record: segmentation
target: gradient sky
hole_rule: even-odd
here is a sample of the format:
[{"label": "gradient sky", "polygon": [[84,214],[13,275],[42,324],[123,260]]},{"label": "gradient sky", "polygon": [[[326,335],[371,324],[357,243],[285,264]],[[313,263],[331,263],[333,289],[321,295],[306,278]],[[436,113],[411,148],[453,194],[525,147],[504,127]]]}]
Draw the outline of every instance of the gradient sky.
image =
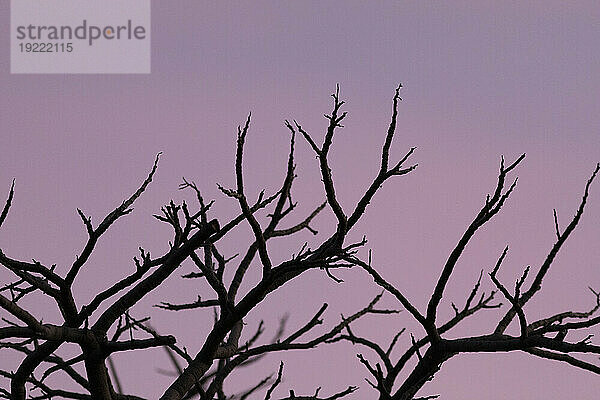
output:
[{"label": "gradient sky", "polygon": [[[140,244],[156,256],[166,248],[170,232],[150,216],[171,199],[192,198],[176,190],[182,176],[195,180],[207,199],[217,199],[214,216],[225,221],[236,205],[218,192],[215,183],[232,186],[235,129],[251,110],[253,117],[246,155],[246,181],[252,197],[262,189],[274,190],[283,177],[288,136],[282,120],[295,118],[317,138],[323,134],[335,84],[339,82],[349,115],[333,144],[332,167],[342,205],[349,209],[376,173],[380,148],[387,128],[395,85],[403,83],[398,132],[392,156],[398,158],[414,145],[417,171],[386,184],[351,237],[357,239],[366,233],[377,269],[423,310],[446,257],[495,184],[501,154],[511,161],[524,151],[528,155],[518,169],[519,185],[499,216],[476,235],[455,272],[440,310],[445,317],[451,315],[450,301],[462,304],[482,268],[489,271],[506,243],[512,247],[499,277],[512,283],[527,264],[536,271],[554,241],[552,211],[555,207],[564,226],[576,209],[586,181],[600,158],[600,9],[596,1],[458,1],[442,2],[276,1],[230,2],[152,1],[152,73],[148,75],[9,75],[9,1],[0,2],[0,192],[3,199],[13,178],[17,178],[14,206],[0,233],[0,248],[12,257],[41,260],[63,272],[83,246],[86,234],[75,211],[79,206],[97,222],[141,183],[158,151],[164,152],[155,180],[130,215],[120,220],[103,240],[77,282],[75,292],[79,305],[134,268],[131,260]],[[600,379],[591,373],[516,353],[459,356],[449,361],[420,395],[441,393],[441,400],[498,399],[598,398]],[[583,220],[555,262],[540,294],[525,308],[530,320],[569,310],[587,310],[595,301],[586,286],[600,287],[600,187],[594,185]],[[375,398],[374,392],[363,382],[367,374],[354,355],[370,351],[342,344],[269,357],[251,371],[244,371],[227,381],[230,394],[276,371],[280,359],[287,361],[280,393],[309,394],[320,385],[325,395],[355,384],[362,388],[349,399]],[[289,329],[301,326],[325,300],[330,304],[324,328],[365,305],[380,290],[362,270],[341,272],[346,282],[338,286],[320,273],[307,274],[268,298],[263,309],[247,316],[248,334],[263,317],[268,323],[267,337],[275,332],[277,317],[290,312]],[[179,332],[180,343],[195,354],[213,318],[210,311],[176,314],[150,308],[159,301],[192,301],[199,294],[210,297],[205,287],[175,278],[131,311],[136,316],[152,315],[153,326],[163,333]],[[169,365],[161,351],[118,356],[116,361],[128,392],[155,399],[173,379],[153,372],[156,367]],[[301,205],[295,217],[298,221],[323,198],[316,162],[307,144],[299,141],[297,158],[299,179],[293,196]],[[402,326],[419,336],[423,334],[405,313],[392,318],[374,317],[357,324],[354,332],[387,343]],[[467,321],[454,335],[473,335],[489,331],[501,315],[492,310]],[[281,261],[312,237],[304,232],[295,241],[272,244],[274,257]],[[36,299],[26,303],[48,322],[56,322],[56,311]],[[325,236],[333,230],[329,213],[314,225]],[[232,241],[222,250],[229,256],[240,250]],[[247,229],[235,236],[243,244]]]}]

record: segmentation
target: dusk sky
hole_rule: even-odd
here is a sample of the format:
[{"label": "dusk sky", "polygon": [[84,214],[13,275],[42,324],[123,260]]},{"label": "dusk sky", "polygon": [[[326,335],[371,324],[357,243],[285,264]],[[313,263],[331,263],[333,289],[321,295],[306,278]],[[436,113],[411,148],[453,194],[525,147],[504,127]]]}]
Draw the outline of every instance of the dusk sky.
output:
[{"label": "dusk sky", "polygon": [[[482,268],[485,272],[482,286],[487,293],[494,288],[487,276],[506,244],[511,248],[498,276],[511,287],[527,264],[536,272],[555,240],[552,209],[556,207],[562,227],[570,221],[579,203],[586,183],[600,157],[600,8],[597,1],[381,1],[266,1],[236,2],[152,1],[152,73],[145,75],[18,75],[9,73],[9,1],[0,2],[0,197],[3,201],[15,177],[15,202],[0,232],[0,249],[11,257],[57,265],[57,271],[66,271],[87,238],[76,209],[81,208],[97,223],[143,182],[157,153],[163,152],[155,179],[129,215],[118,221],[103,239],[74,287],[79,306],[135,268],[131,260],[142,246],[156,256],[167,248],[171,232],[151,216],[172,199],[193,202],[192,194],[176,190],[183,176],[196,182],[206,199],[216,201],[212,216],[224,221],[236,214],[236,202],[221,195],[215,183],[233,188],[236,128],[252,112],[245,157],[245,175],[249,198],[277,190],[284,176],[289,134],[282,121],[295,119],[320,141],[328,124],[322,115],[331,111],[331,94],[338,83],[348,116],[334,140],[331,158],[334,180],[343,208],[350,210],[376,174],[396,86],[402,84],[397,133],[391,157],[396,161],[415,145],[416,171],[387,182],[349,237],[359,240],[364,233],[369,241],[361,256],[373,249],[373,265],[423,311],[449,253],[495,186],[501,155],[511,162],[522,153],[528,154],[515,173],[520,182],[499,215],[481,230],[466,249],[440,306],[441,321],[453,315],[450,301],[462,306]],[[520,353],[462,355],[451,359],[418,395],[440,394],[443,400],[484,399],[596,399],[600,390],[599,376],[566,365]],[[347,399],[376,399],[375,391],[363,381],[368,373],[355,357],[358,352],[371,357],[368,349],[337,343],[312,350],[269,355],[254,367],[235,373],[225,385],[231,395],[276,372],[281,359],[286,363],[279,395],[309,395],[320,385],[325,396],[355,384],[361,388]],[[381,290],[364,271],[357,268],[338,273],[346,282],[337,285],[321,271],[308,274],[279,289],[245,319],[248,336],[264,318],[267,339],[276,332],[278,318],[289,312],[288,330],[302,326],[325,301],[330,304],[319,333],[366,305]],[[567,310],[584,311],[596,301],[587,286],[600,290],[600,183],[594,184],[581,223],[556,260],[540,292],[524,309],[531,321]],[[174,333],[193,355],[200,348],[214,316],[210,310],[173,313],[151,307],[161,301],[184,302],[211,296],[206,287],[177,277],[194,269],[185,263],[170,281],[130,311],[138,317],[152,315],[152,325],[163,334]],[[115,359],[127,392],[156,399],[174,379],[155,370],[171,368],[163,350],[118,355]],[[297,182],[292,194],[299,206],[290,222],[299,221],[325,198],[317,163],[308,143],[297,139]],[[372,316],[356,323],[355,332],[386,345],[400,328],[408,327],[399,344],[401,350],[410,344],[410,331],[420,338],[424,333],[405,311],[395,316]],[[450,337],[490,333],[504,312],[488,309],[466,320]],[[273,257],[281,262],[314,237],[305,231],[296,237],[271,244]],[[47,322],[60,323],[56,309],[33,297],[26,304]],[[243,227],[222,251],[230,257],[250,242],[249,230]],[[334,230],[332,212],[326,211],[314,225],[323,239]],[[402,308],[391,296],[385,295],[385,306]],[[14,278],[2,270],[1,282]]]}]

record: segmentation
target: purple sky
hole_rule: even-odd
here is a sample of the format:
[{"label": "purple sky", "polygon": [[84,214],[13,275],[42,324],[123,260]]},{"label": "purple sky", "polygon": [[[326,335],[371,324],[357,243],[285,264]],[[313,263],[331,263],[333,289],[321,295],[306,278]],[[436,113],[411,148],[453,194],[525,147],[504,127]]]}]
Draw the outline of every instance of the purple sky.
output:
[{"label": "purple sky", "polygon": [[[9,2],[0,2],[0,125],[0,192],[3,199],[13,177],[17,179],[14,206],[0,233],[0,248],[12,257],[56,263],[63,272],[83,246],[86,234],[75,211],[79,206],[97,223],[143,180],[157,152],[164,151],[156,178],[131,215],[116,223],[76,282],[78,304],[135,268],[130,261],[140,245],[157,255],[166,248],[170,232],[150,217],[167,201],[192,198],[176,190],[182,176],[195,180],[207,199],[216,199],[216,217],[225,220],[235,204],[218,193],[215,183],[232,186],[235,129],[251,110],[253,114],[246,155],[246,181],[252,197],[262,189],[274,190],[283,176],[288,136],[282,120],[295,118],[316,137],[322,137],[331,103],[329,96],[339,82],[349,115],[333,144],[332,167],[342,205],[349,210],[376,172],[379,153],[388,124],[394,87],[401,81],[404,87],[393,157],[399,157],[412,146],[418,146],[414,159],[420,165],[414,173],[386,184],[351,237],[367,235],[376,267],[423,310],[445,259],[494,186],[501,154],[511,161],[524,151],[528,156],[518,169],[519,185],[499,216],[477,234],[458,265],[440,310],[449,317],[451,300],[461,305],[482,268],[489,271],[506,243],[512,247],[499,277],[512,283],[529,263],[535,272],[554,241],[552,209],[556,207],[563,225],[572,217],[587,180],[600,156],[600,52],[600,8],[595,1],[531,1],[375,2],[210,2],[185,0],[152,2],[152,75],[9,75]],[[460,356],[448,362],[420,395],[442,393],[442,399],[500,399],[597,398],[600,380],[592,373],[515,353]],[[594,300],[586,286],[600,287],[600,188],[594,185],[583,221],[555,262],[540,294],[525,309],[531,320],[561,311],[589,309]],[[289,329],[300,326],[327,300],[326,327],[365,305],[379,290],[361,269],[340,273],[347,283],[338,286],[318,273],[306,275],[269,297],[263,309],[248,315],[249,332],[265,317],[272,335],[278,316],[290,312]],[[363,381],[367,373],[354,356],[369,351],[341,344],[285,355],[286,371],[280,394],[308,394],[321,385],[325,395],[354,384],[362,387],[351,399],[374,398],[374,393]],[[149,308],[161,300],[189,302],[199,294],[210,296],[205,288],[176,278],[131,311],[138,316],[152,314],[154,326],[164,333],[182,331],[179,342],[195,354],[212,319],[210,311],[175,314]],[[137,367],[139,372],[126,372],[125,390],[153,399],[172,381],[152,371],[168,362],[160,352],[125,355],[116,358],[120,371]],[[306,142],[298,141],[296,199],[301,204],[295,218],[299,220],[323,198],[316,162]],[[375,317],[358,324],[354,331],[386,343],[403,326],[421,337],[421,330],[404,313],[394,318]],[[232,393],[275,371],[282,355],[275,355],[228,381]],[[469,335],[488,332],[501,315],[492,310],[466,322],[455,334]],[[303,232],[294,243],[273,245],[274,258],[282,261],[311,236]],[[28,303],[48,322],[55,322],[55,309],[40,304]],[[329,213],[314,225],[324,236],[332,232]],[[236,252],[235,242],[222,250],[230,256]]]}]

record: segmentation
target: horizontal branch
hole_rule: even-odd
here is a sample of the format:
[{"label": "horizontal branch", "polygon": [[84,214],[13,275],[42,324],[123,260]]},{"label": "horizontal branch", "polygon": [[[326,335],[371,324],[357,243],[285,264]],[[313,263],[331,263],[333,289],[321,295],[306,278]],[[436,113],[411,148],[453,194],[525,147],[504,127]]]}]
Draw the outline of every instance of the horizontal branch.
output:
[{"label": "horizontal branch", "polygon": [[103,347],[104,354],[107,356],[113,353],[118,352],[145,349],[156,347],[167,346],[174,344],[176,340],[174,336],[169,335],[167,336],[158,336],[146,339],[134,339],[126,341],[107,342]]}]

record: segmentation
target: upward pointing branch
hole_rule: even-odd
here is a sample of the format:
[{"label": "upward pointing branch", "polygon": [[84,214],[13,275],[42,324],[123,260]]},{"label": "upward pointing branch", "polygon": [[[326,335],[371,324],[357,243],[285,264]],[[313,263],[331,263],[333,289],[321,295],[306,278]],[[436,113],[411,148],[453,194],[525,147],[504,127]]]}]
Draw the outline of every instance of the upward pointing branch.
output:
[{"label": "upward pointing branch", "polygon": [[236,196],[240,205],[240,207],[254,234],[258,248],[259,255],[263,266],[263,276],[269,273],[272,267],[272,264],[267,252],[266,243],[261,226],[256,219],[251,211],[244,193],[243,174],[243,152],[245,140],[249,126],[251,114],[249,114],[243,128],[238,127],[238,133],[236,157],[236,179],[237,183]]},{"label": "upward pointing branch", "polygon": [[385,173],[388,169],[389,157],[389,153],[394,135],[395,135],[396,124],[398,112],[397,110],[399,101],[402,100],[399,95],[402,84],[399,84],[396,89],[395,94],[393,100],[393,107],[391,120],[386,137],[382,151],[382,158],[381,162],[380,173]]},{"label": "upward pointing branch", "polygon": [[[72,265],[65,279],[67,286],[72,284],[79,271],[88,259],[92,252],[100,236],[119,218],[131,212],[131,206],[141,195],[146,189],[151,182],[156,171],[158,164],[159,158],[162,153],[157,153],[153,166],[148,176],[137,190],[127,199],[105,217],[95,230],[91,228],[91,222],[85,224],[90,236],[81,254]],[[80,211],[80,216],[84,215]],[[85,218],[83,218],[85,223]]]},{"label": "upward pointing branch", "polygon": [[13,178],[9,194],[4,207],[1,214],[0,215],[0,227],[1,227],[6,218],[13,200],[15,180]]},{"label": "upward pointing branch", "polygon": [[[574,230],[578,224],[582,215],[586,205],[590,187],[600,170],[600,163],[598,163],[591,176],[588,180],[579,206],[573,218],[562,234],[557,230],[557,240],[552,247],[534,279],[529,289],[523,293],[519,301],[519,306],[522,307],[533,297],[535,293],[541,289],[542,282],[560,249]],[[499,334],[504,332],[517,313],[517,309],[513,307],[506,313],[495,329],[495,333]]]},{"label": "upward pointing branch", "polygon": [[344,102],[339,100],[339,85],[336,85],[336,91],[332,96],[334,100],[334,106],[331,115],[325,115],[329,122],[323,145],[319,154],[320,167],[328,202],[334,213],[338,221],[338,225],[337,232],[339,237],[343,237],[347,231],[347,218],[342,208],[337,199],[332,176],[327,157],[333,138],[336,127],[343,127],[340,122],[346,117],[347,113],[345,112],[338,116],[339,111]]},{"label": "upward pointing branch", "polygon": [[351,229],[363,214],[375,194],[387,179],[393,176],[397,176],[404,175],[414,170],[418,164],[414,164],[406,168],[402,168],[403,165],[414,152],[416,148],[412,147],[390,170],[389,165],[389,154],[397,123],[398,105],[400,100],[399,93],[402,86],[401,84],[397,87],[393,101],[393,107],[391,120],[381,154],[381,163],[379,172],[357,204],[354,210],[348,220],[347,230]]},{"label": "upward pointing branch", "polygon": [[516,185],[516,179],[506,192],[502,194],[507,173],[514,169],[524,158],[526,154],[523,154],[509,166],[505,168],[504,163],[504,158],[502,157],[501,162],[500,171],[496,188],[492,197],[487,198],[485,204],[467,229],[450,255],[441,273],[427,307],[427,320],[435,324],[437,308],[442,298],[446,286],[459,258],[478,228],[482,226],[494,216],[500,209]]}]

